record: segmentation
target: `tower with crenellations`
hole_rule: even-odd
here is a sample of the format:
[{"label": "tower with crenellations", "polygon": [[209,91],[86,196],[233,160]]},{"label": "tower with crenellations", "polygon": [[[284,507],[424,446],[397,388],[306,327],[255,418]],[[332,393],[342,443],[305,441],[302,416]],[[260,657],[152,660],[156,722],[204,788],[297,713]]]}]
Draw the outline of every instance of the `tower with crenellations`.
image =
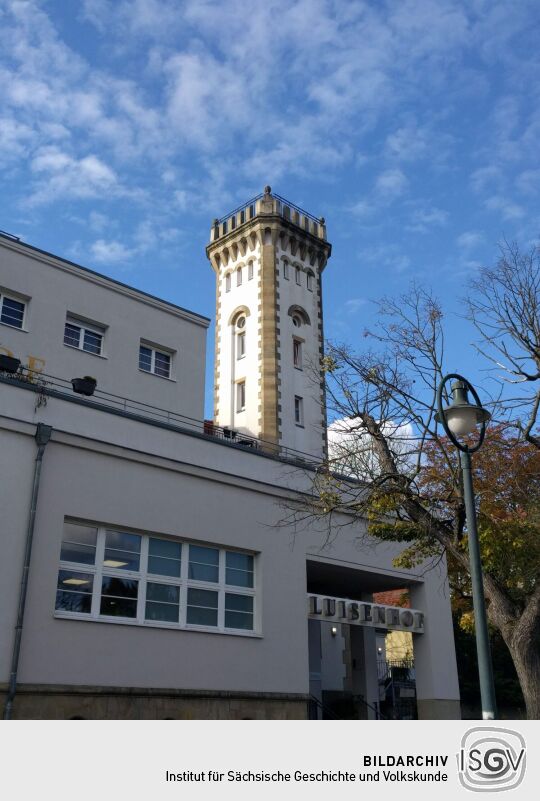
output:
[{"label": "tower with crenellations", "polygon": [[215,344],[214,421],[217,426],[259,439],[276,450],[293,449],[309,457],[322,458],[326,451],[326,423],[322,366],[323,347],[322,274],[332,248],[326,239],[325,218],[318,219],[277,195],[267,185],[263,193],[219,220],[214,220],[206,252],[216,276],[216,321]]}]

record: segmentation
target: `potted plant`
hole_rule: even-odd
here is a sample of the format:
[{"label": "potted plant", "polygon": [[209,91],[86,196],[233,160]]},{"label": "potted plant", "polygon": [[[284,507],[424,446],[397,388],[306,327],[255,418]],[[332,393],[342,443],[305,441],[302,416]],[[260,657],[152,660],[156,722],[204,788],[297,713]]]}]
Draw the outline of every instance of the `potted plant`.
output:
[{"label": "potted plant", "polygon": [[71,380],[72,385],[74,393],[81,394],[87,396],[92,396],[95,390],[97,385],[97,380],[93,377],[89,376],[85,376],[81,378],[75,378]]},{"label": "potted plant", "polygon": [[0,354],[0,371],[1,371],[13,374],[17,372],[21,364],[20,359],[4,354]]}]

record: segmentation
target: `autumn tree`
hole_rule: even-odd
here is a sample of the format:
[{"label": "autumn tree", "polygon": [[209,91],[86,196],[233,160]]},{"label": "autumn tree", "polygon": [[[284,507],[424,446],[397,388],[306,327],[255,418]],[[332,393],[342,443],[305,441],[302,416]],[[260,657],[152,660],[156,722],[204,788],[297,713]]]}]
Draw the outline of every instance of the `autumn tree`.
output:
[{"label": "autumn tree", "polygon": [[[405,296],[380,302],[377,329],[365,332],[369,348],[357,354],[347,345],[329,344],[324,361],[330,415],[339,421],[329,459],[317,472],[308,501],[293,513],[302,519],[316,517],[334,531],[339,519],[367,519],[369,536],[404,544],[399,561],[403,566],[428,565],[446,556],[453,570],[465,577],[461,591],[468,592],[469,561],[465,538],[466,521],[455,448],[448,443],[434,417],[437,389],[443,377],[443,313],[437,301],[424,288],[414,287]],[[485,554],[484,585],[489,621],[501,634],[514,662],[530,719],[540,717],[540,593],[538,547],[538,525],[532,504],[518,504],[518,486],[525,482],[529,496],[537,486],[532,472],[539,464],[529,456],[533,443],[506,436],[498,429],[481,460],[474,461],[481,513],[481,534]],[[502,452],[515,469],[515,492],[508,497],[509,488],[504,486],[504,474],[488,470],[489,460],[501,458]],[[533,426],[527,435],[537,437]],[[524,474],[520,467],[520,458],[526,466]],[[511,448],[519,443],[516,454]]]}]

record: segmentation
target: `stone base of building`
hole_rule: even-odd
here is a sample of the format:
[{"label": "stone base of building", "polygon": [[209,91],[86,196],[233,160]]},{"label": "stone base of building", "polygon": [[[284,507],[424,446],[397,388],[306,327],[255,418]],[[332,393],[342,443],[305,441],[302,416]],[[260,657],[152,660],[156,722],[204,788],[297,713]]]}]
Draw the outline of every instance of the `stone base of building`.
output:
[{"label": "stone base of building", "polygon": [[[19,685],[14,704],[13,719],[43,719],[48,720],[71,719],[131,720],[140,719],[175,719],[194,720],[283,719],[287,720],[306,719],[308,715],[308,696],[299,694],[257,693],[243,693],[104,687],[41,685]],[[6,694],[4,689],[0,694],[0,703],[3,710]]]},{"label": "stone base of building", "polygon": [[418,720],[457,720],[461,719],[461,706],[459,700],[441,699],[417,699]]}]

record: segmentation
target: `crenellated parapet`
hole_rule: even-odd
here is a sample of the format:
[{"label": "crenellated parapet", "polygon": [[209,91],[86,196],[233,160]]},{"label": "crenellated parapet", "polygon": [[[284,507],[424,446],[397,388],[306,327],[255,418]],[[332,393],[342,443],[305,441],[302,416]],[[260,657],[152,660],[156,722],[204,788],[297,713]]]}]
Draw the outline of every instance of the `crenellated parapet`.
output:
[{"label": "crenellated parapet", "polygon": [[265,191],[220,219],[214,219],[210,232],[210,242],[205,250],[215,272],[228,265],[230,261],[237,261],[240,256],[245,257],[249,250],[255,250],[257,243],[261,246],[267,244],[279,245],[283,252],[289,252],[293,258],[298,254],[304,262],[307,258],[311,266],[317,265],[319,272],[323,270],[331,252],[331,246],[326,239],[326,225],[324,217],[317,218],[278,195],[271,193],[271,186],[265,186]]}]

